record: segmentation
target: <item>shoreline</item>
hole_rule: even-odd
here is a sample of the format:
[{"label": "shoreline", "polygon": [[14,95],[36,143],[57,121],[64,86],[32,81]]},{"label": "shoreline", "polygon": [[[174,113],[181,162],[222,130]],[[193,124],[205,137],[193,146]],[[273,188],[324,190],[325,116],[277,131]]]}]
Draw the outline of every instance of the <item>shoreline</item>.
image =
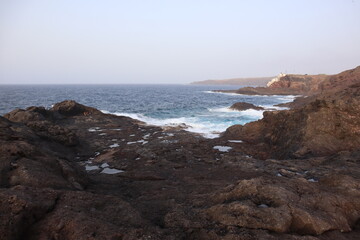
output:
[{"label": "shoreline", "polygon": [[304,239],[357,239],[360,234],[360,135],[358,131],[360,124],[360,68],[350,71],[351,79],[346,73],[337,77],[355,83],[347,87],[308,97],[298,107],[285,111],[265,111],[263,119],[245,124],[231,126],[218,138],[210,139],[176,128],[163,128],[146,124],[128,117],[111,115],[73,101],[63,101],[48,109],[41,107],[30,107],[24,110],[14,110],[0,118],[0,212],[0,232],[4,239],[18,239],[24,236],[34,239],[62,239],[75,240],[87,238],[113,239],[118,238],[134,239],[147,238],[168,240],[181,239]]},{"label": "shoreline", "polygon": [[[133,119],[103,113],[96,109],[70,101],[55,104],[50,110],[37,107],[14,111],[0,119],[1,169],[8,180],[0,189],[0,194],[3,200],[0,205],[4,215],[0,218],[5,238],[17,232],[33,237],[60,235],[72,240],[90,234],[107,239],[117,236],[132,238],[145,235],[157,239],[207,239],[211,236],[224,237],[216,233],[222,229],[236,226],[240,231],[236,235],[245,237],[250,234],[256,238],[274,238],[291,239],[299,234],[317,239],[317,235],[335,238],[358,235],[359,231],[355,226],[355,220],[346,213],[360,210],[356,195],[360,195],[360,189],[354,190],[351,186],[356,183],[356,172],[360,167],[349,162],[347,153],[338,154],[336,162],[331,161],[332,157],[280,160],[260,158],[262,150],[251,141],[226,134],[217,139],[206,139],[201,136],[179,129],[150,126]],[[20,210],[21,216],[14,225],[8,225],[9,219],[14,219],[14,207],[24,202],[28,206]],[[337,171],[338,160],[344,166],[350,166],[339,175]],[[35,213],[41,220],[37,221],[27,217]],[[337,215],[333,215],[334,204],[339,208]],[[304,227],[298,218],[312,228]],[[327,195],[328,201],[318,201]],[[234,212],[242,217],[234,218]],[[58,228],[58,223],[64,224],[62,228]]]}]

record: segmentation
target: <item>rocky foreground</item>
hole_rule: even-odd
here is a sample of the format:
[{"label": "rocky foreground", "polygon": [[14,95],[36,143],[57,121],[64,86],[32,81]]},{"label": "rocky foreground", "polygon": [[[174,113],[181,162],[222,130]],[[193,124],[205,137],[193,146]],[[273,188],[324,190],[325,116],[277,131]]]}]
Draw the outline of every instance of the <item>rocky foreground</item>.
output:
[{"label": "rocky foreground", "polygon": [[106,239],[310,239],[360,239],[360,84],[356,84],[328,94],[321,94],[289,111],[265,112],[263,119],[243,126],[237,125],[228,129],[221,138],[207,139],[179,128],[162,128],[148,125],[130,118],[104,114],[96,109],[71,101],[58,103],[48,110],[41,107],[31,107],[25,110],[16,109],[0,118],[0,239],[53,239],[57,240]]}]

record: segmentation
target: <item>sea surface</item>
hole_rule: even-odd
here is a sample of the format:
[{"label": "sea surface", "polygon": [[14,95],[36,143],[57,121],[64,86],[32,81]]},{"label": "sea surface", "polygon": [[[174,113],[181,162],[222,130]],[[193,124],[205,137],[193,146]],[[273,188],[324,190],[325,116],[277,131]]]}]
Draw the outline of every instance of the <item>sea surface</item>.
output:
[{"label": "sea surface", "polygon": [[261,106],[272,110],[276,104],[292,101],[295,96],[254,96],[234,94],[217,93],[211,92],[211,90],[222,89],[226,90],[239,88],[242,86],[207,86],[185,85],[0,85],[0,116],[17,108],[26,108],[30,106],[42,106],[49,108],[54,104],[61,101],[71,99],[85,105],[91,106],[103,111],[103,112],[126,116],[140,120],[152,125],[177,125],[183,123],[189,126],[188,130],[194,132],[200,133],[207,137],[212,138],[216,137],[228,127],[235,124],[244,124],[262,118],[263,111],[252,110],[240,111],[235,111],[228,109],[234,102],[246,102]]}]

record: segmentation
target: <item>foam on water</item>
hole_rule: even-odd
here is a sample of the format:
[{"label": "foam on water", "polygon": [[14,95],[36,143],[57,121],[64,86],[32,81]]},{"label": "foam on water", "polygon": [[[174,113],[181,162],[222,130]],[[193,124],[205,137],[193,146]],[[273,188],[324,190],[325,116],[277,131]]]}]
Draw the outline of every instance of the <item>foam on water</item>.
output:
[{"label": "foam on water", "polygon": [[[199,114],[195,117],[184,117],[163,119],[159,119],[146,116],[142,114],[128,113],[113,112],[112,114],[120,116],[126,116],[134,119],[139,120],[148,124],[158,126],[176,126],[185,124],[187,126],[186,130],[192,132],[201,134],[207,138],[214,138],[218,137],[220,133],[225,131],[229,127],[235,124],[244,124],[248,122],[257,120],[263,118],[263,110],[255,110],[251,109],[243,111],[236,111],[230,110],[226,107],[221,108],[209,109],[207,112]],[[103,110],[102,112],[107,113],[111,113]],[[229,118],[234,119],[229,121]]]},{"label": "foam on water", "polygon": [[[215,86],[169,85],[111,85],[88,86],[84,85],[78,86],[69,85],[57,86],[43,86],[5,86],[0,89],[0,114],[4,114],[14,109],[15,107],[24,108],[31,106],[48,106],[66,99],[72,99],[82,104],[100,109],[106,109],[105,113],[112,113],[118,115],[130,117],[144,122],[151,125],[162,126],[176,126],[180,125],[187,126],[186,130],[204,135],[205,137],[214,138],[231,126],[235,124],[244,124],[262,118],[263,111],[252,110],[240,111],[229,110],[229,107],[236,102],[247,102],[259,106],[263,106],[267,109],[284,109],[272,106],[293,100],[296,96],[254,96],[229,93],[212,92]],[[122,131],[120,126],[105,130],[95,126],[88,129],[89,132],[100,134],[111,130]],[[241,86],[216,86],[217,89],[233,90]],[[8,99],[12,99],[10,103]]]},{"label": "foam on water", "polygon": [[[113,114],[119,116],[126,116],[134,119],[139,120],[148,124],[158,126],[178,126],[184,124],[189,127],[185,130],[192,132],[201,134],[205,137],[210,138],[214,138],[218,137],[221,132],[225,131],[229,124],[223,123],[224,124],[218,123],[212,123],[208,121],[204,121],[198,117],[181,117],[177,118],[159,119],[154,118],[142,115],[143,114],[125,113],[114,112]],[[107,113],[111,113],[103,110],[102,112]]]},{"label": "foam on water", "polygon": [[222,94],[232,96],[239,96],[243,94],[232,93],[230,92],[222,92],[208,91],[202,91],[205,93],[218,94]]}]

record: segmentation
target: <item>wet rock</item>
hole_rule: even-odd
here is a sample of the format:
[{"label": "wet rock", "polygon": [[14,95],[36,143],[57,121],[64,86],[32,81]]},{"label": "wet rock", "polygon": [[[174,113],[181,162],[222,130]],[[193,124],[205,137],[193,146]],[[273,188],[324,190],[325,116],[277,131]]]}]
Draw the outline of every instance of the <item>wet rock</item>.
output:
[{"label": "wet rock", "polygon": [[264,110],[264,108],[262,107],[257,106],[253,104],[244,102],[236,102],[238,103],[234,103],[230,108],[230,109],[235,110],[242,111],[250,109],[259,110]]}]

